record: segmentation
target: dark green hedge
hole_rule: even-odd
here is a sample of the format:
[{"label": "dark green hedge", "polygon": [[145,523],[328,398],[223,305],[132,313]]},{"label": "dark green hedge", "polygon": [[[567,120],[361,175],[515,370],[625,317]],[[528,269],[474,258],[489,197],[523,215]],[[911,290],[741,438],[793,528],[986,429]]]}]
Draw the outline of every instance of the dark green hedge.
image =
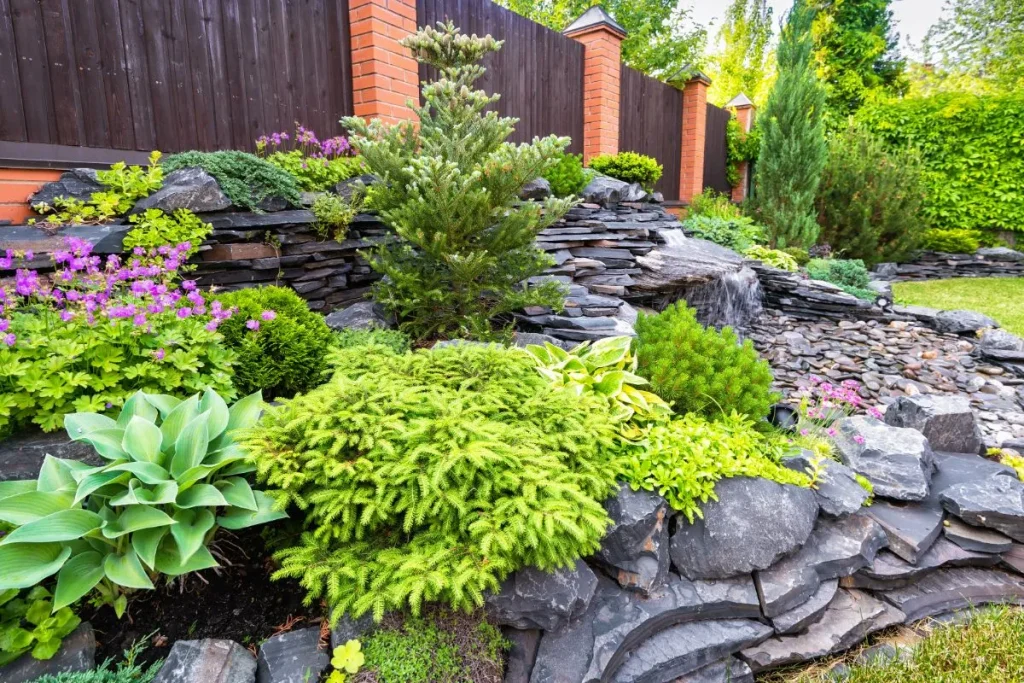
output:
[{"label": "dark green hedge", "polygon": [[924,215],[933,227],[1024,231],[1024,93],[984,96],[954,93],[945,93],[926,98],[913,98],[869,105],[862,109],[857,118],[893,146],[913,145],[919,149],[924,159],[927,194],[923,207]]}]

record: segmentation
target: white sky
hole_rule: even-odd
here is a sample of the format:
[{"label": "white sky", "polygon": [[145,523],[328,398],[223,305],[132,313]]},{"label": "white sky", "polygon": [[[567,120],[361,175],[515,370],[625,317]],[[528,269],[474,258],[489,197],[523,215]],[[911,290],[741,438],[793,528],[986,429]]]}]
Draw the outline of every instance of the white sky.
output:
[{"label": "white sky", "polygon": [[[918,48],[928,30],[937,20],[945,3],[944,0],[895,0],[892,6],[896,29],[900,34],[900,48],[905,54],[910,51],[905,48],[908,38],[914,46]],[[717,32],[718,22],[728,4],[727,0],[687,0],[694,9],[693,16],[695,21],[709,27],[708,36],[713,41]],[[773,9],[776,23],[792,5],[792,0],[768,0]]]}]

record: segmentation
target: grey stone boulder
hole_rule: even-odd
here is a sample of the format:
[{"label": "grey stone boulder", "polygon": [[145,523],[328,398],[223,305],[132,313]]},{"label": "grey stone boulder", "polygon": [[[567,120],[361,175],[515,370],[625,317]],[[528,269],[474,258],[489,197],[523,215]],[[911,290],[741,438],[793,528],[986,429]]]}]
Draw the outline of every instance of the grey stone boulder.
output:
[{"label": "grey stone boulder", "polygon": [[609,571],[622,587],[649,593],[666,578],[669,567],[667,504],[661,496],[649,491],[633,491],[630,486],[623,484],[615,496],[605,501],[604,506],[613,522],[602,541],[600,550],[595,556],[595,560]]},{"label": "grey stone boulder", "polygon": [[1017,262],[1024,261],[1024,253],[1007,247],[989,247],[978,249],[976,253],[979,256],[987,260],[992,261]]},{"label": "grey stone boulder", "polygon": [[61,197],[83,201],[90,199],[93,193],[106,191],[106,187],[99,181],[96,169],[86,168],[75,168],[61,174],[58,180],[43,185],[29,200],[30,205],[44,203],[52,206],[56,198]]},{"label": "grey stone boulder", "polygon": [[886,424],[896,427],[916,429],[924,435],[933,450],[960,453],[979,453],[983,447],[983,441],[976,417],[966,396],[950,396],[924,394],[912,397],[901,397],[888,406],[885,415]]},{"label": "grey stone boulder", "polygon": [[976,454],[957,454],[935,453],[936,470],[932,478],[932,490],[929,497],[937,501],[946,489],[966,483],[983,483],[994,477],[1007,477],[1016,480],[1017,476],[1012,467],[980,456]]},{"label": "grey stone boulder", "polygon": [[82,672],[91,670],[95,668],[96,641],[94,632],[89,622],[83,622],[62,641],[60,648],[52,658],[47,660],[34,659],[28,652],[12,662],[0,667],[0,680],[4,683],[28,683],[46,675],[55,676],[65,673]]},{"label": "grey stone boulder", "polygon": [[837,431],[835,446],[843,463],[869,480],[874,488],[874,494],[879,497],[912,501],[927,498],[933,467],[933,452],[926,438],[917,430],[892,427],[870,417],[858,416],[839,420],[834,425]]},{"label": "grey stone boulder", "polygon": [[649,196],[639,183],[630,183],[623,193],[621,201],[626,202],[639,202],[648,200]]},{"label": "grey stone boulder", "polygon": [[819,507],[811,489],[781,484],[762,478],[736,477],[720,480],[715,491],[718,500],[702,504],[703,518],[695,518],[692,524],[677,516],[677,527],[671,539],[670,553],[675,569],[689,579],[717,579],[731,577],[770,567],[780,559],[801,547],[813,530]]},{"label": "grey stone boulder", "polygon": [[626,200],[623,198],[630,194],[630,184],[602,175],[596,175],[584,188],[581,193],[583,202],[599,204],[605,207],[615,205]]},{"label": "grey stone boulder", "polygon": [[819,620],[834,597],[839,587],[839,580],[833,579],[821,582],[814,594],[804,603],[772,619],[771,622],[777,635],[791,635],[803,632],[812,624]]},{"label": "grey stone boulder", "polygon": [[[857,482],[853,470],[831,459],[826,459],[818,465],[822,470],[818,481],[813,489],[822,514],[834,518],[842,517],[858,511],[869,497],[867,490]],[[810,473],[813,468],[813,454],[803,450],[800,454],[783,460],[783,465],[790,469],[804,473]]]},{"label": "grey stone boulder", "polygon": [[326,647],[320,647],[320,627],[314,627],[282,633],[271,637],[260,646],[257,660],[256,683],[306,683],[310,681],[317,681],[330,664],[330,655]]},{"label": "grey stone boulder", "polygon": [[506,667],[503,683],[529,683],[537,654],[541,633],[538,629],[521,630],[503,626],[502,632],[510,647],[506,656]]},{"label": "grey stone boulder", "polygon": [[332,312],[325,317],[326,324],[332,329],[338,331],[348,329],[364,330],[376,328],[381,329],[387,329],[395,327],[395,321],[380,305],[370,301],[360,301],[344,309]]},{"label": "grey stone boulder", "polygon": [[382,181],[374,174],[364,174],[339,181],[335,187],[335,193],[350,202],[357,193],[363,193],[366,189]]},{"label": "grey stone boulder", "polygon": [[838,520],[821,519],[801,550],[768,569],[754,573],[764,615],[773,618],[795,608],[811,598],[823,581],[847,576],[872,563],[878,551],[886,546],[887,538],[879,525],[864,514],[860,513]]},{"label": "grey stone boulder", "polygon": [[643,271],[633,276],[634,285],[630,288],[634,291],[677,295],[686,293],[702,285],[712,286],[707,294],[722,296],[721,287],[714,287],[726,276],[738,275],[744,268],[743,257],[731,250],[706,240],[684,236],[680,229],[661,231],[663,236],[671,237],[675,241],[657,247],[646,254],[635,259]]},{"label": "grey stone boulder", "polygon": [[710,664],[677,679],[672,683],[754,683],[753,674],[745,663],[733,657],[729,657]]},{"label": "grey stone boulder", "polygon": [[526,183],[520,191],[519,196],[521,200],[541,200],[551,196],[552,192],[550,183],[546,178],[540,177]]},{"label": "grey stone boulder", "polygon": [[1024,359],[1024,339],[1002,329],[989,329],[983,333],[975,348],[983,357],[992,357],[999,360],[1015,360]]},{"label": "grey stone boulder", "polygon": [[984,604],[1024,604],[1024,580],[1002,571],[991,569],[967,568],[952,568],[938,570],[923,577],[908,586],[878,593],[887,601],[904,613],[908,623],[932,616],[965,609],[972,609]]},{"label": "grey stone boulder", "polygon": [[888,549],[910,563],[915,563],[932,545],[941,534],[945,513],[939,501],[931,498],[919,503],[909,503],[878,501],[865,509],[865,513],[877,522],[884,530],[888,539]]},{"label": "grey stone boulder", "polygon": [[254,683],[257,666],[256,658],[246,649],[237,643],[229,640],[206,639],[189,641],[176,641],[153,683]]},{"label": "grey stone boulder", "polygon": [[486,610],[497,624],[525,630],[535,628],[548,631],[555,630],[572,618],[581,615],[587,608],[597,588],[597,577],[585,562],[578,560],[573,568],[562,568],[550,573],[531,567],[518,570],[505,579],[499,592],[488,594],[485,598]]},{"label": "grey stone boulder", "polygon": [[862,569],[855,574],[842,580],[843,587],[861,588],[875,590],[885,590],[909,585],[932,571],[942,568],[971,566],[980,567],[996,566],[1000,560],[998,555],[968,551],[941,537],[916,563],[910,563],[890,552],[884,551],[880,552],[871,565]]},{"label": "grey stone boulder", "polygon": [[739,656],[747,663],[755,674],[790,664],[804,662],[849,649],[860,642],[871,633],[903,622],[905,617],[901,611],[863,591],[839,589],[819,621],[815,623],[802,635],[774,637],[757,646],[742,651]]},{"label": "grey stone boulder", "polygon": [[968,524],[993,529],[1002,533],[1017,541],[1024,541],[1024,484],[1014,478],[996,476],[984,481],[954,485],[944,490],[939,497],[946,510],[955,515]]},{"label": "grey stone boulder", "polygon": [[993,319],[978,312],[967,310],[943,310],[936,316],[934,326],[937,331],[950,334],[967,335],[972,335],[985,328],[996,328],[1000,325]]},{"label": "grey stone boulder", "polygon": [[225,210],[231,206],[231,201],[222,191],[216,179],[201,168],[191,167],[174,171],[166,176],[160,189],[136,202],[130,213],[141,213],[151,209],[158,209],[168,213],[182,208],[196,213],[201,213]]},{"label": "grey stone boulder", "polygon": [[881,280],[888,280],[894,278],[898,275],[898,264],[892,262],[878,263],[871,272],[873,276]]},{"label": "grey stone boulder", "polygon": [[577,344],[562,341],[550,335],[538,333],[515,331],[513,337],[513,342],[514,346],[522,348],[531,345],[542,345],[549,343],[560,348],[568,350]]},{"label": "grey stone boulder", "polygon": [[1012,540],[1001,533],[988,529],[972,526],[954,517],[946,520],[943,530],[945,537],[965,550],[976,552],[998,554],[1009,552],[1013,546]]},{"label": "grey stone boulder", "polygon": [[355,620],[347,614],[343,615],[331,630],[330,641],[331,650],[346,644],[349,640],[359,640],[373,633],[377,629],[377,624],[372,617],[372,612],[368,612]]}]

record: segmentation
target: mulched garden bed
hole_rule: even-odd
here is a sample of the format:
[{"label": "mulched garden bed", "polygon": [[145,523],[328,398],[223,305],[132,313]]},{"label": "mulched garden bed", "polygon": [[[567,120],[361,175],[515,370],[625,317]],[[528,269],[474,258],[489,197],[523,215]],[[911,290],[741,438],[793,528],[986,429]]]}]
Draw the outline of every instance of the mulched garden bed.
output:
[{"label": "mulched garden bed", "polygon": [[258,527],[233,534],[221,529],[213,545],[223,558],[221,569],[201,572],[202,580],[190,574],[183,590],[180,585],[162,586],[153,591],[135,591],[123,619],[117,619],[112,608],[105,606],[96,610],[86,606],[79,612],[84,620],[88,620],[96,631],[97,645],[97,662],[109,657],[118,657],[136,641],[146,639],[148,644],[137,661],[147,663],[167,656],[174,641],[209,638],[232,639],[255,652],[261,642],[281,630],[319,625],[322,612],[317,604],[306,608],[302,603],[306,592],[295,581],[287,580],[272,582],[269,577],[274,568]]}]

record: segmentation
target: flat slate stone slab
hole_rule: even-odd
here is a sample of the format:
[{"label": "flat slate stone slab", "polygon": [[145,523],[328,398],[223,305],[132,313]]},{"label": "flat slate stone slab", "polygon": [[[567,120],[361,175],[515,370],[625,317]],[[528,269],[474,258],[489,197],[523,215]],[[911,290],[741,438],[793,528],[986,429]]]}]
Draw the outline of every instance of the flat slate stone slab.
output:
[{"label": "flat slate stone slab", "polygon": [[746,661],[754,673],[815,659],[851,648],[871,633],[904,621],[904,613],[862,591],[840,589],[820,620],[811,626],[805,634],[771,638],[759,645],[742,651],[739,656]]},{"label": "flat slate stone slab", "polygon": [[488,594],[485,598],[485,606],[488,613],[499,625],[505,625],[520,629],[530,629],[555,630],[572,618],[581,614],[587,609],[597,587],[597,576],[583,560],[578,560],[573,568],[562,568],[550,573],[533,567],[526,567],[515,572],[502,583],[501,591],[496,594]]},{"label": "flat slate stone slab", "polygon": [[653,492],[632,490],[628,485],[623,484],[616,496],[605,501],[604,505],[613,523],[602,540],[601,547],[595,558],[621,586],[648,593],[665,580],[669,567],[667,514],[668,506],[664,499]]},{"label": "flat slate stone slab", "polygon": [[888,539],[888,549],[910,563],[916,563],[919,557],[929,550],[942,531],[945,512],[938,501],[927,500],[920,503],[904,503],[877,501],[865,509],[865,513],[877,522],[884,530]]},{"label": "flat slate stone slab", "polygon": [[313,627],[279,634],[270,638],[261,645],[257,659],[256,683],[306,683],[319,680],[320,676],[330,666],[330,656],[326,647],[319,647],[320,627]]},{"label": "flat slate stone slab", "polygon": [[63,431],[50,434],[38,433],[0,441],[0,481],[35,479],[38,475],[46,454],[63,459],[77,460],[93,466],[103,464],[105,460],[96,454],[95,449],[87,443],[71,441]]},{"label": "flat slate stone slab", "polygon": [[878,593],[905,614],[907,623],[943,613],[994,603],[1007,604],[1024,604],[1024,580],[1000,570],[968,568],[939,569],[908,586]]},{"label": "flat slate stone slab", "polygon": [[538,629],[522,630],[504,627],[502,633],[511,646],[506,657],[506,669],[503,683],[529,683],[537,653],[541,634]]},{"label": "flat slate stone slab", "polygon": [[758,569],[765,569],[802,546],[813,529],[819,508],[811,489],[781,484],[762,478],[736,477],[722,480],[716,486],[717,501],[709,501],[702,506],[703,518],[696,518],[692,524],[680,517],[677,521],[677,528],[671,539],[670,553],[675,569],[689,579],[717,579],[746,574]]},{"label": "flat slate stone slab", "polygon": [[1002,560],[1004,564],[1019,574],[1024,574],[1024,545],[1014,543],[1012,549],[1002,556]]},{"label": "flat slate stone slab", "polygon": [[807,629],[810,625],[819,620],[834,597],[839,587],[839,580],[831,579],[821,583],[816,591],[807,601],[791,610],[771,619],[776,635],[788,635],[797,634]]},{"label": "flat slate stone slab", "polygon": [[944,538],[940,538],[914,565],[887,551],[880,552],[871,565],[842,580],[842,586],[882,590],[907,586],[932,571],[945,567],[982,567],[995,566],[1000,560],[998,555],[968,551]]},{"label": "flat slate stone slab", "polygon": [[1014,546],[1013,541],[1001,533],[988,529],[969,525],[954,517],[950,517],[945,523],[943,530],[945,537],[965,550],[984,553],[992,553],[997,554],[1009,552]]},{"label": "flat slate stone slab", "polygon": [[[869,495],[865,488],[857,482],[853,470],[831,459],[827,459],[819,465],[824,470],[813,490],[822,514],[832,517],[842,517],[858,511],[867,499]],[[805,451],[799,455],[785,459],[783,463],[787,468],[806,473],[812,470],[812,455]]]},{"label": "flat slate stone slab", "polygon": [[979,453],[984,445],[979,427],[968,397],[923,394],[912,397],[900,397],[886,409],[885,422],[892,426],[915,429],[923,433],[928,440],[933,450],[939,451],[963,453]]},{"label": "flat slate stone slab", "polygon": [[200,640],[175,642],[163,666],[152,683],[250,683],[254,682],[257,667],[256,658],[247,650],[239,644],[229,640],[206,639]]},{"label": "flat slate stone slab", "polygon": [[869,480],[874,488],[874,494],[878,497],[909,501],[925,499],[928,495],[933,465],[933,452],[926,438],[919,431],[889,426],[874,418],[858,416],[839,420],[834,424],[838,433],[835,439],[836,448],[843,463]]},{"label": "flat slate stone slab", "polygon": [[746,619],[727,619],[684,623],[666,629],[646,640],[628,656],[611,679],[615,683],[662,683],[687,674],[741,650],[759,644],[772,635],[773,629],[757,621]]},{"label": "flat slate stone slab", "polygon": [[1010,477],[1001,477],[997,476],[985,481],[954,485],[944,490],[939,497],[945,509],[967,523],[996,530],[1018,541],[1024,541],[1024,483]]},{"label": "flat slate stone slab", "polygon": [[765,617],[774,618],[795,608],[811,598],[823,581],[847,576],[872,563],[878,551],[888,545],[885,533],[875,521],[861,513],[839,520],[820,520],[814,532],[800,551],[769,569],[755,573],[755,579],[762,604]]},{"label": "flat slate stone slab", "polygon": [[754,683],[753,673],[745,663],[733,657],[713,663],[677,679],[672,683]]}]

